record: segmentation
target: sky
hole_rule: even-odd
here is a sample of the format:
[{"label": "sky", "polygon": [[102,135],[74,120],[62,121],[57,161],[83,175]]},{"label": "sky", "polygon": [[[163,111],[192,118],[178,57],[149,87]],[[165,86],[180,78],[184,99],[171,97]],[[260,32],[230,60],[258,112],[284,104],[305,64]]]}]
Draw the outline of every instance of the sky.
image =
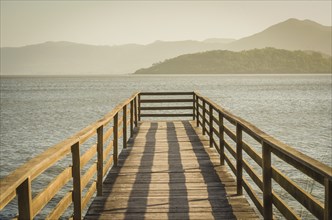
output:
[{"label": "sky", "polygon": [[1,37],[0,41],[1,47],[10,46],[15,47],[52,41],[68,41],[96,45],[118,45],[131,43],[148,44],[158,40],[170,41],[187,40],[203,40],[209,38],[233,38],[237,39],[257,33],[272,25],[286,20],[290,18],[309,19],[330,27],[332,18],[331,11],[331,0],[319,1],[289,1],[285,0],[281,1],[170,1],[14,1],[1,1]]}]

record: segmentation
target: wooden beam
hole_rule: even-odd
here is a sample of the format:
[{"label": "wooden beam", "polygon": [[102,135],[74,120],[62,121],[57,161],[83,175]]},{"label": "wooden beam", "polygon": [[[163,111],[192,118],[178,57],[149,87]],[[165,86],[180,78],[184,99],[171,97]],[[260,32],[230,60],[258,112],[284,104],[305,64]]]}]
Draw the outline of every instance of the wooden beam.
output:
[{"label": "wooden beam", "polygon": [[113,138],[113,158],[114,166],[117,166],[118,158],[118,115],[117,113],[114,117],[114,121]]},{"label": "wooden beam", "polygon": [[81,180],[80,165],[80,147],[79,143],[75,143],[77,144],[72,145],[71,149],[72,153],[72,164],[73,186],[73,194],[74,212],[73,219],[76,220],[81,220],[82,218],[82,209],[81,205],[82,197]]},{"label": "wooden beam", "polygon": [[32,202],[31,180],[29,177],[17,188],[16,192],[18,196],[18,212],[19,216],[18,219],[20,220],[33,219]]},{"label": "wooden beam", "polygon": [[133,135],[134,119],[134,110],[133,99],[130,103],[130,137],[134,136]]},{"label": "wooden beam", "polygon": [[122,125],[123,129],[123,148],[127,148],[127,122],[126,124],[127,118],[127,113],[126,115],[127,109],[126,111],[127,107],[126,105],[124,106],[123,107],[123,127]]},{"label": "wooden beam", "polygon": [[225,149],[224,142],[224,132],[223,117],[221,112],[219,110],[218,112],[218,116],[219,120],[218,125],[219,123],[219,140],[220,156],[220,164],[223,165],[225,164],[225,154],[224,147]]},{"label": "wooden beam", "polygon": [[102,126],[97,129],[97,196],[102,196],[103,177],[103,160],[104,162],[103,151],[104,146],[103,143],[103,126]]},{"label": "wooden beam", "polygon": [[263,142],[262,145],[262,153],[263,183],[263,215],[264,219],[268,220],[273,218],[272,201],[272,177],[271,156],[271,148],[267,143]]},{"label": "wooden beam", "polygon": [[237,193],[238,195],[242,195],[243,194],[242,185],[242,128],[240,124],[237,124],[236,127],[236,171],[237,189]]}]

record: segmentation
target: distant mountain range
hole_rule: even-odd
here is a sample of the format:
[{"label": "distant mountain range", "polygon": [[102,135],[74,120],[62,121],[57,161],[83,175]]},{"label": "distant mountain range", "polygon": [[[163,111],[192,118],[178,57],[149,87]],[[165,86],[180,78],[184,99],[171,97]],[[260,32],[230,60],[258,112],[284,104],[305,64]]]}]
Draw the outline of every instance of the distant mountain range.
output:
[{"label": "distant mountain range", "polygon": [[302,21],[295,19],[289,19],[289,20],[272,26],[261,32],[248,37],[237,40],[213,38],[202,41],[177,41],[173,42],[157,41],[151,44],[145,45],[130,44],[117,46],[97,46],[73,43],[69,42],[49,42],[21,47],[5,47],[1,48],[1,74],[6,75],[23,75],[27,74],[36,75],[95,74],[115,74],[132,73],[141,68],[145,68],[149,67],[153,64],[181,55],[214,50],[227,50],[238,51],[256,48],[272,47],[290,50],[304,50],[317,51],[326,54],[331,55],[331,27],[324,26],[309,20]]},{"label": "distant mountain range", "polygon": [[143,69],[136,71],[137,74],[211,74],[254,73],[327,73],[332,73],[332,68],[331,57],[317,52],[291,51],[282,49],[268,48],[262,49],[254,49],[246,51],[236,52],[225,50],[210,51],[206,52],[184,55],[164,61],[149,68]]}]

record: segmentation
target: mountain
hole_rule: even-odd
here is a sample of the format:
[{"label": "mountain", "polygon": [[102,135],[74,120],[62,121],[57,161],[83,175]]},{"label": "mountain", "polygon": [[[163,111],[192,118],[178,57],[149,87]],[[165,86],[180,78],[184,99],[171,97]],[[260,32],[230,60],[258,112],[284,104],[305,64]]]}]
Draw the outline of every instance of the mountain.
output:
[{"label": "mountain", "polygon": [[292,18],[285,21],[272,26],[259,33],[255,34],[251,36],[240,39],[231,43],[225,47],[225,49],[234,51],[249,50],[247,49],[259,48],[272,47],[281,49],[294,50],[305,50],[318,51],[326,54],[331,55],[332,46],[331,44],[332,40],[331,33],[331,26],[324,26],[313,21],[307,20],[300,20]]},{"label": "mountain", "polygon": [[118,74],[131,73],[140,68],[146,68],[155,63],[181,55],[214,50],[225,50],[238,51],[259,48],[272,47],[290,50],[303,50],[318,51],[326,54],[331,55],[331,27],[323,26],[312,21],[306,20],[302,21],[295,19],[290,19],[286,21],[272,26],[261,32],[248,37],[237,40],[232,39],[214,38],[208,39],[204,41],[177,41],[171,42],[163,41],[159,41],[146,45],[131,44],[115,46],[98,46],[66,42],[49,42],[21,47],[4,47],[0,49],[1,57],[1,69],[0,73],[4,75],[22,75],[29,74],[33,75],[100,74]]},{"label": "mountain", "polygon": [[185,55],[170,59],[146,69],[141,69],[135,72],[137,74],[217,74],[240,73],[332,73],[332,68],[331,57],[322,54],[317,52],[299,51],[290,51],[282,49],[268,48],[237,52],[222,50],[212,51],[200,53]]},{"label": "mountain", "polygon": [[131,73],[140,68],[147,67],[156,62],[184,54],[225,48],[225,43],[214,42],[186,41],[164,42],[166,41],[157,41],[151,44],[145,45],[130,44],[117,46],[97,46],[73,43],[69,42],[47,42],[40,44],[32,45],[21,47],[7,47],[1,48],[1,74],[8,75],[23,75],[28,74],[32,75],[87,74],[108,74]]}]

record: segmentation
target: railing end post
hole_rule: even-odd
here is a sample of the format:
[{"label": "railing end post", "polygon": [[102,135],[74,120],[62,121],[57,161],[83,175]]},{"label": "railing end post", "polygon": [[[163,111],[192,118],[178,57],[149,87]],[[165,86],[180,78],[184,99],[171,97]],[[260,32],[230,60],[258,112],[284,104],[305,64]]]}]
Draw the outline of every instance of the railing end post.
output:
[{"label": "railing end post", "polygon": [[326,177],[325,177],[324,181],[325,191],[325,196],[324,213],[324,220],[328,220],[332,219],[332,180],[331,180]]},{"label": "railing end post", "polygon": [[263,141],[262,146],[262,166],[263,172],[262,170],[263,176],[263,215],[264,219],[272,219],[273,217],[272,194],[272,177],[271,156],[271,148],[268,144]]}]

